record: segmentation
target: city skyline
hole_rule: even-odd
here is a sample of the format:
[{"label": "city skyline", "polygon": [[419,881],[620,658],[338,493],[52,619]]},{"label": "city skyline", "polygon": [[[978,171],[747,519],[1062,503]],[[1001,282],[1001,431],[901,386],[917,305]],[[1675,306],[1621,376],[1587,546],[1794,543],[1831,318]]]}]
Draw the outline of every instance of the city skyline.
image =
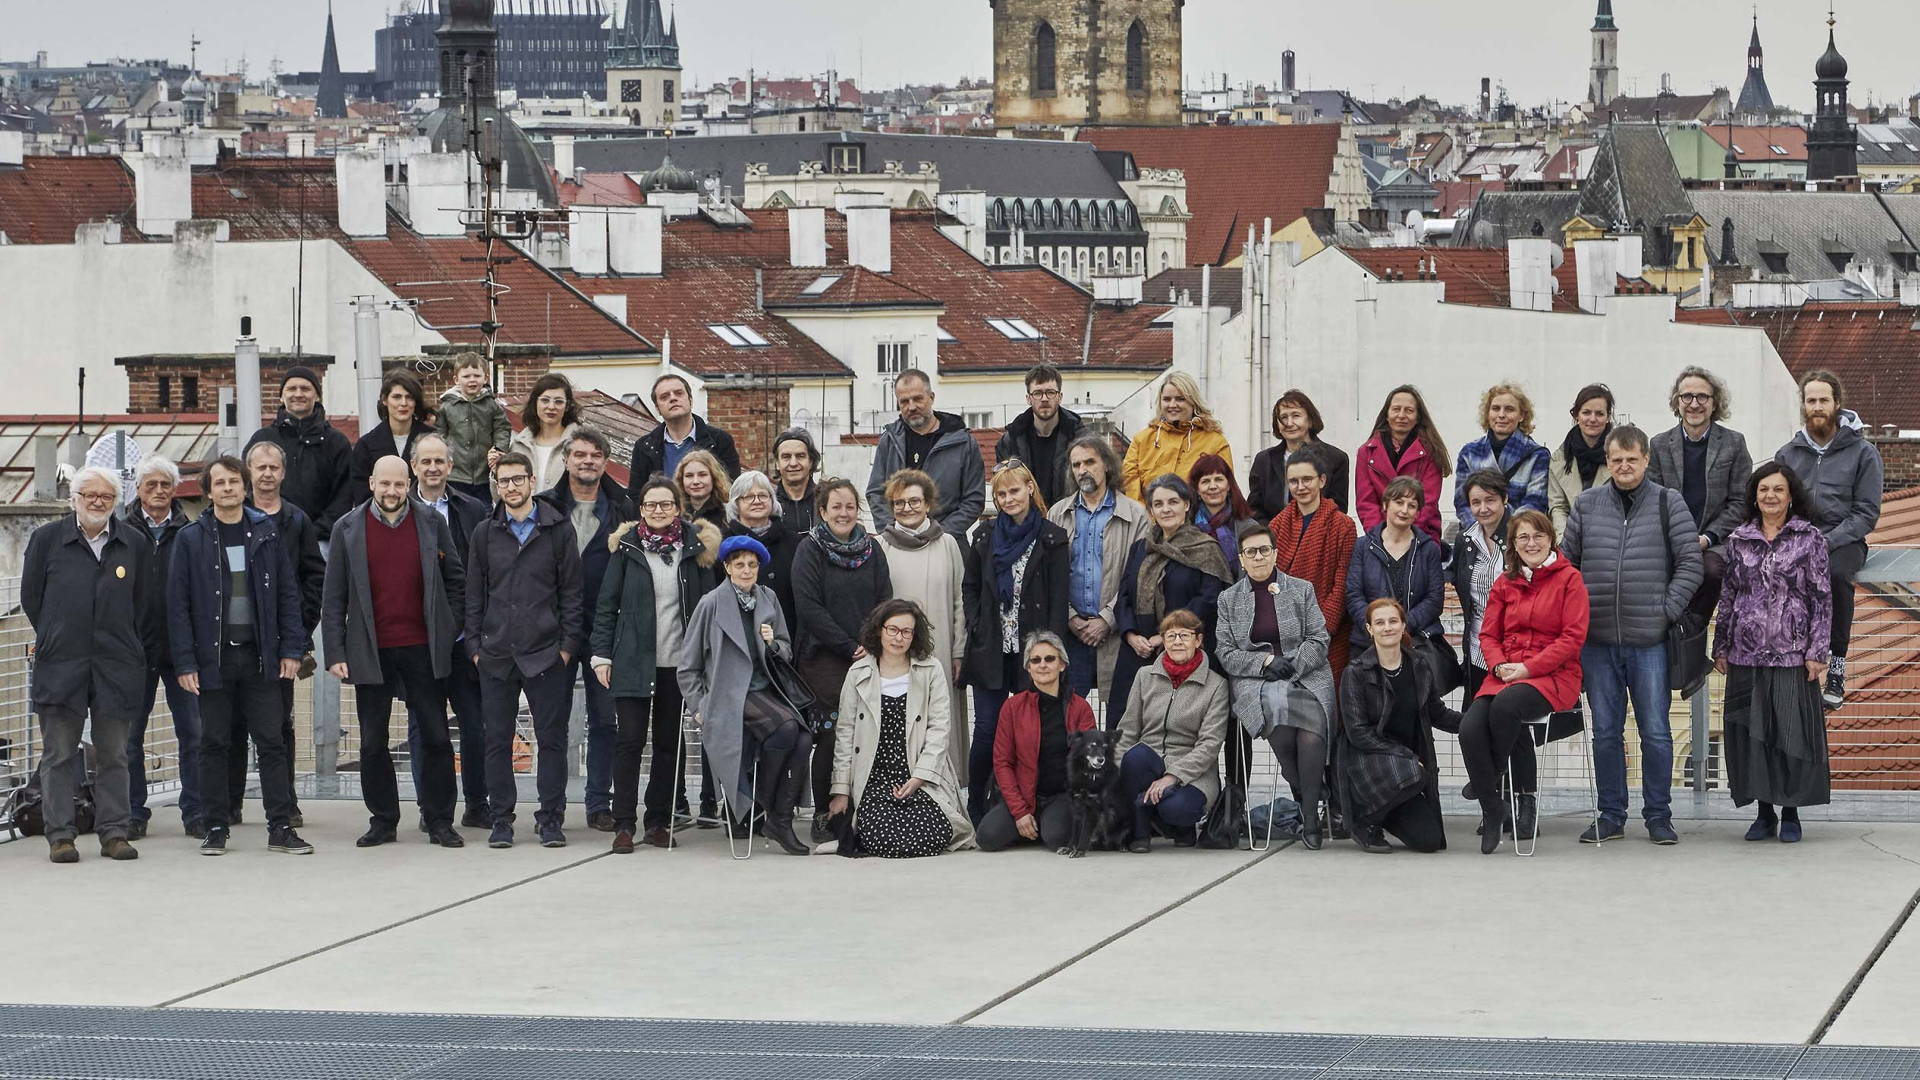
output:
[{"label": "city skyline", "polygon": [[[1542,17],[1538,0],[1449,0],[1445,26],[1422,27],[1437,6],[1417,0],[1366,0],[1331,11],[1302,3],[1241,0],[1190,0],[1185,9],[1185,81],[1188,89],[1217,84],[1223,73],[1234,83],[1278,84],[1281,50],[1298,53],[1300,88],[1341,88],[1369,101],[1426,94],[1448,104],[1471,103],[1483,75],[1506,87],[1511,100],[1524,107],[1578,101],[1585,85],[1592,0],[1553,0],[1551,17]],[[831,67],[866,89],[991,78],[991,11],[986,3],[936,3],[931,0],[738,0],[724,8],[689,3],[677,9],[688,86],[699,87],[755,69],[774,76],[819,74]],[[113,58],[186,60],[191,36],[200,39],[200,69],[209,73],[235,70],[243,59],[256,77],[277,57],[284,71],[318,70],[327,10],[325,0],[303,0],[260,12],[210,0],[180,0],[160,6],[139,0],[94,0],[11,13],[13,61],[29,60],[43,48],[55,67]],[[1825,11],[1804,0],[1716,1],[1681,8],[1643,0],[1613,0],[1620,32],[1622,94],[1652,96],[1666,73],[1678,93],[1703,93],[1718,85],[1737,95],[1744,73],[1751,14],[1757,9],[1770,86],[1781,105],[1810,111],[1813,61],[1825,49]],[[1905,102],[1920,86],[1903,45],[1920,33],[1920,6],[1903,0],[1846,0],[1836,5],[1840,50],[1850,59],[1854,104]],[[342,65],[350,71],[373,67],[373,33],[395,7],[389,0],[333,0]],[[1398,28],[1397,32],[1354,34],[1355,23]],[[778,28],[778,33],[744,36],[741,27]],[[623,10],[625,0],[605,0],[609,10]]]}]

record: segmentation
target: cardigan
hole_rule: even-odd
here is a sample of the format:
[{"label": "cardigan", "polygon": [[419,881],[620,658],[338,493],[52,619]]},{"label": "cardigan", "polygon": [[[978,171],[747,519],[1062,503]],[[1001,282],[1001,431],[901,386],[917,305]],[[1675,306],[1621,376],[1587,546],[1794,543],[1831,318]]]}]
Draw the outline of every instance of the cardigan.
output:
[{"label": "cardigan", "polygon": [[1275,535],[1277,572],[1303,580],[1312,585],[1331,639],[1327,655],[1337,683],[1350,657],[1350,621],[1345,604],[1346,582],[1357,536],[1351,518],[1323,498],[1302,536],[1301,516],[1297,503],[1289,503],[1269,524]]}]

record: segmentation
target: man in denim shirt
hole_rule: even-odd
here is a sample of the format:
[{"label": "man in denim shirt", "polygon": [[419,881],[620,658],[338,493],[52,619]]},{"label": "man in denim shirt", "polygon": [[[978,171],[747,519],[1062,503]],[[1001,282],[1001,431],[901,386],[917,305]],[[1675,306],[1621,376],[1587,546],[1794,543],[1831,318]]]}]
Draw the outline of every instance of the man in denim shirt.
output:
[{"label": "man in denim shirt", "polygon": [[1070,687],[1083,696],[1096,687],[1106,688],[1111,682],[1120,637],[1113,633],[1116,620],[1114,609],[1128,552],[1151,524],[1143,506],[1110,486],[1110,479],[1119,475],[1121,462],[1108,436],[1088,435],[1073,440],[1068,451],[1069,471],[1076,491],[1050,508],[1049,520],[1066,530],[1070,539],[1068,677]]}]

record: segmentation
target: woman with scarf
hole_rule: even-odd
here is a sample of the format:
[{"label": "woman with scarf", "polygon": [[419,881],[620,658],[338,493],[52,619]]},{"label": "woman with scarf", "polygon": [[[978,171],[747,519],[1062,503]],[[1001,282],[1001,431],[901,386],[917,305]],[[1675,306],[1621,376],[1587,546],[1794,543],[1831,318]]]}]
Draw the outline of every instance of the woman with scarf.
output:
[{"label": "woman with scarf", "polygon": [[749,839],[752,810],[756,804],[766,812],[765,833],[792,856],[811,853],[792,831],[794,808],[807,802],[806,764],[812,738],[800,714],[772,676],[767,656],[791,657],[793,647],[777,597],[756,578],[769,553],[752,537],[733,537],[720,542],[720,560],[728,579],[701,598],[685,631],[677,681],[700,726],[703,750],[719,774],[728,804],[731,836]]},{"label": "woman with scarf", "polygon": [[[1549,449],[1533,439],[1535,412],[1530,398],[1516,382],[1499,382],[1484,391],[1479,402],[1479,421],[1484,434],[1462,446],[1455,464],[1455,476],[1466,476],[1481,469],[1493,469],[1506,477],[1509,487],[1509,502],[1515,510],[1532,509],[1546,513],[1549,509],[1548,495]],[[1454,502],[1457,520],[1463,529],[1472,521],[1463,490],[1456,486]]]},{"label": "woman with scarf", "polygon": [[1151,527],[1129,552],[1116,605],[1116,631],[1123,635],[1106,704],[1108,730],[1115,728],[1128,704],[1134,679],[1160,652],[1164,644],[1159,627],[1166,613],[1185,609],[1198,618],[1204,637],[1195,647],[1211,650],[1218,595],[1233,578],[1217,541],[1191,523],[1194,498],[1186,482],[1170,473],[1153,480],[1145,492]]},{"label": "woman with scarf", "polygon": [[727,507],[730,500],[730,490],[727,471],[710,451],[695,449],[685,453],[674,470],[674,479],[681,489],[689,518],[711,524],[724,532],[728,523]]},{"label": "woman with scarf", "polygon": [[1177,370],[1168,375],[1160,388],[1158,417],[1132,439],[1123,462],[1120,487],[1121,493],[1142,502],[1145,484],[1162,475],[1186,476],[1201,455],[1213,453],[1232,465],[1232,452],[1224,433],[1205,402],[1193,377]]},{"label": "woman with scarf", "polygon": [[1592,384],[1579,391],[1570,414],[1575,422],[1561,443],[1550,455],[1547,483],[1548,509],[1556,535],[1563,534],[1573,501],[1606,473],[1606,440],[1613,427],[1614,396],[1605,384]]},{"label": "woman with scarf", "polygon": [[[820,482],[815,503],[822,520],[802,539],[794,556],[792,578],[797,614],[795,620],[799,672],[818,701],[812,777],[815,802],[823,805],[829,798],[837,724],[835,715],[849,666],[868,654],[859,639],[867,615],[892,594],[889,563],[883,550],[860,524],[860,498],[853,483],[840,477]],[[815,814],[811,838],[818,844],[831,839],[826,814]]]},{"label": "woman with scarf", "polygon": [[964,784],[968,775],[969,741],[964,699],[957,689],[968,642],[967,611],[963,587],[968,556],[958,540],[938,525],[939,495],[934,480],[921,470],[903,469],[889,477],[883,490],[892,512],[892,521],[877,539],[886,550],[894,597],[918,603],[933,644],[931,658],[939,664],[953,722],[947,744],[955,777]]},{"label": "woman with scarf", "polygon": [[1196,496],[1194,523],[1218,542],[1232,575],[1237,577],[1241,569],[1238,552],[1238,532],[1241,525],[1255,516],[1243,495],[1227,461],[1217,455],[1205,454],[1198,459],[1187,476],[1187,483]]},{"label": "woman with scarf", "polygon": [[792,582],[792,564],[802,537],[787,522],[773,481],[763,472],[748,470],[732,481],[725,507],[727,522],[723,531],[726,536],[751,536],[769,550],[770,562],[760,570],[759,583],[772,588],[781,601],[783,610],[790,615],[796,611]]},{"label": "woman with scarf", "polygon": [[1249,473],[1249,502],[1257,517],[1267,521],[1283,510],[1290,493],[1286,483],[1286,466],[1301,449],[1311,448],[1321,456],[1327,476],[1323,496],[1344,513],[1348,507],[1349,459],[1346,452],[1318,438],[1324,429],[1322,417],[1312,400],[1301,390],[1289,389],[1276,400],[1271,415],[1271,431],[1278,443],[1257,453]]},{"label": "woman with scarf", "polygon": [[1355,460],[1355,491],[1354,514],[1363,529],[1372,529],[1384,519],[1382,500],[1387,484],[1398,477],[1409,477],[1419,482],[1424,493],[1424,506],[1415,526],[1437,541],[1443,537],[1440,507],[1442,481],[1452,474],[1451,458],[1419,391],[1410,384],[1391,389],[1375,421],[1372,436],[1360,448]]},{"label": "woman with scarf", "polygon": [[1357,538],[1352,520],[1323,497],[1327,468],[1315,447],[1297,451],[1287,463],[1285,478],[1291,501],[1268,525],[1275,538],[1277,571],[1311,584],[1330,637],[1329,660],[1337,684],[1350,657],[1350,623],[1345,600],[1347,576]]},{"label": "woman with scarf", "polygon": [[[617,726],[613,763],[614,853],[632,853],[639,825],[644,844],[670,847],[676,778],[671,755],[679,752],[682,699],[674,667],[681,654],[686,626],[700,600],[719,584],[718,556],[722,538],[709,524],[683,519],[678,488],[658,473],[643,483],[638,494],[640,520],[622,524],[609,538],[610,558],[597,601],[591,641],[592,676],[613,695]],[[648,777],[644,818],[637,817],[640,767],[650,728],[653,739],[655,764]]]},{"label": "woman with scarf", "polygon": [[1047,520],[1032,473],[1016,458],[997,463],[989,488],[998,513],[991,523],[975,529],[961,589],[967,618],[965,680],[973,688],[974,720],[967,772],[969,817],[977,824],[986,812],[998,718],[1007,698],[1031,685],[1022,662],[1021,643],[1036,630],[1047,630],[1064,638],[1068,630],[1069,541],[1064,529]]},{"label": "woman with scarf", "polygon": [[1127,852],[1149,852],[1151,834],[1156,824],[1180,846],[1193,846],[1197,839],[1195,828],[1220,792],[1219,758],[1229,716],[1228,678],[1212,670],[1201,647],[1205,634],[1201,619],[1189,609],[1167,611],[1155,628],[1165,652],[1132,682],[1120,722],[1115,754],[1120,762],[1120,788],[1134,816]]}]

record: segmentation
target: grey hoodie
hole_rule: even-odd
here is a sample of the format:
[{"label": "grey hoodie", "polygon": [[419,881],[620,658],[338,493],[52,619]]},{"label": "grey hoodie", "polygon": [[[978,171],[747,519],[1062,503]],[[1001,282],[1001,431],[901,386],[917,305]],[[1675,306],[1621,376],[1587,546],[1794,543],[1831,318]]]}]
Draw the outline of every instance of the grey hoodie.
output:
[{"label": "grey hoodie", "polygon": [[[923,467],[936,484],[940,511],[936,518],[944,531],[962,539],[984,511],[986,477],[982,451],[970,430],[954,414],[936,413],[946,430],[934,444]],[[893,521],[890,509],[883,497],[885,483],[892,474],[906,465],[905,421],[896,420],[884,428],[878,443],[866,494],[877,534]]]},{"label": "grey hoodie", "polygon": [[1845,422],[1848,414],[1843,413],[1835,435],[1825,448],[1818,447],[1802,428],[1776,453],[1775,460],[1792,469],[1802,481],[1814,503],[1813,519],[1826,536],[1830,551],[1864,540],[1879,521],[1883,491],[1883,465],[1878,450],[1853,426]]},{"label": "grey hoodie", "polygon": [[490,389],[484,387],[477,397],[469,398],[454,386],[441,395],[434,421],[435,428],[448,444],[450,463],[449,481],[465,484],[483,484],[488,482],[487,453],[489,449],[507,450],[512,431],[505,407],[495,398]]}]

